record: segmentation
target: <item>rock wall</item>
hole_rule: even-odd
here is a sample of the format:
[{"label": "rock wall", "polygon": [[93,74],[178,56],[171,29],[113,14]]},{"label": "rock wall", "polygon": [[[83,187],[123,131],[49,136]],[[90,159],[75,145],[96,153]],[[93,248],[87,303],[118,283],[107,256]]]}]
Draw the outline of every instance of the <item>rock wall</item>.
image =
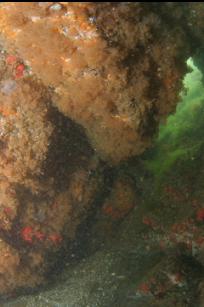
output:
[{"label": "rock wall", "polygon": [[0,226],[1,249],[0,258],[2,270],[0,278],[1,294],[10,295],[23,288],[33,288],[45,282],[47,273],[61,249],[68,251],[69,243],[75,239],[79,225],[89,216],[91,211],[99,202],[103,209],[103,214],[109,215],[115,220],[125,217],[137,202],[137,198],[134,185],[129,178],[116,175],[112,182],[112,186],[107,186],[107,178],[110,169],[117,169],[119,163],[141,153],[150,146],[159,124],[169,113],[174,111],[179,98],[183,77],[186,72],[186,60],[201,48],[204,29],[203,20],[204,11],[203,4],[155,3],[148,5],[144,3],[58,3],[40,2],[28,3],[2,2],[0,6],[0,41],[1,45],[0,66],[0,190],[1,197]]}]

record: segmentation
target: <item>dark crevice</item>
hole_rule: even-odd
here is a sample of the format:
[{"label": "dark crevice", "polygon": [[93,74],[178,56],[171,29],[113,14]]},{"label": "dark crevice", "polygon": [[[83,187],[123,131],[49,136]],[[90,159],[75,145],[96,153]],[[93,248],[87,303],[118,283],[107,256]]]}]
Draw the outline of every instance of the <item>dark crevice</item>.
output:
[{"label": "dark crevice", "polygon": [[49,117],[55,128],[50,144],[49,149],[48,155],[45,161],[42,166],[42,172],[43,174],[40,179],[43,182],[47,178],[54,178],[54,189],[58,191],[62,191],[67,188],[70,176],[78,169],[82,167],[86,169],[86,166],[90,158],[93,154],[93,150],[90,145],[82,127],[71,120],[62,114],[55,108],[51,108]]}]

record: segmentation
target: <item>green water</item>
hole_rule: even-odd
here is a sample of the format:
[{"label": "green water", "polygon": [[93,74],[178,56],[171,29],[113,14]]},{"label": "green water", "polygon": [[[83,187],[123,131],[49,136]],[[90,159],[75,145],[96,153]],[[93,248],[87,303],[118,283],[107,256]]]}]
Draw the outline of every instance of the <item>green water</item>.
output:
[{"label": "green water", "polygon": [[145,163],[147,168],[157,177],[160,178],[170,170],[174,165],[180,161],[188,161],[196,159],[196,158],[204,145],[203,128],[204,130],[204,85],[202,82],[202,75],[199,69],[194,64],[192,59],[189,59],[187,63],[191,71],[185,77],[183,81],[184,87],[183,91],[180,95],[181,102],[178,105],[175,113],[169,117],[165,125],[161,125],[158,139],[156,140],[151,159],[147,159]]}]

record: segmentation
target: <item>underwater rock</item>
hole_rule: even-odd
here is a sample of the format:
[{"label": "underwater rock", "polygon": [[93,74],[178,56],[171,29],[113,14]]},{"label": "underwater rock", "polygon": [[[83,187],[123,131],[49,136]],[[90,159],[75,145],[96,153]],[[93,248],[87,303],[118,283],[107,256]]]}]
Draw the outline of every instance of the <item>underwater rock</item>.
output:
[{"label": "underwater rock", "polygon": [[[53,91],[53,102],[61,112],[83,126],[92,146],[102,158],[114,164],[133,155],[142,153],[150,144],[159,122],[164,117],[170,112],[174,111],[182,84],[182,79],[186,71],[186,60],[190,55],[191,48],[186,28],[180,26],[180,18],[187,18],[191,9],[184,11],[182,5],[163,6],[158,11],[155,4],[149,7],[144,4],[128,4],[120,3],[116,4],[72,3],[47,3],[43,6],[37,2],[28,5],[24,3],[7,3],[1,4],[0,16],[1,36],[5,41],[4,45],[8,50],[17,52],[32,68],[33,73],[47,86],[52,87]],[[169,19],[163,20],[164,9],[176,10],[176,14],[165,13]],[[196,20],[192,20],[192,26],[200,20],[195,6]]]},{"label": "underwater rock", "polygon": [[75,237],[77,227],[87,215],[88,210],[102,183],[103,175],[97,175],[96,171],[99,163],[92,150],[81,128],[70,120],[61,115],[57,109],[52,106],[49,91],[40,81],[33,77],[16,76],[16,69],[22,64],[22,60],[18,58],[12,63],[7,64],[9,55],[5,53],[1,58],[1,66],[4,71],[1,82],[3,89],[0,94],[1,105],[0,110],[0,132],[1,136],[0,167],[0,186],[1,206],[0,210],[1,264],[1,294],[11,294],[14,290],[24,287],[34,287],[43,282],[45,273],[51,264],[46,260],[51,251],[55,254],[63,244],[67,244]]},{"label": "underwater rock", "polygon": [[[0,278],[1,294],[10,295],[22,288],[32,288],[45,282],[47,273],[55,262],[58,253],[61,249],[68,250],[69,243],[76,238],[79,227],[88,216],[100,195],[103,212],[113,214],[113,220],[123,218],[135,205],[135,197],[132,186],[127,177],[116,179],[110,197],[100,192],[107,189],[106,172],[109,167],[129,158],[140,154],[150,145],[160,123],[169,113],[174,111],[179,98],[183,77],[186,72],[186,61],[201,45],[203,30],[201,21],[204,14],[199,5],[187,4],[184,11],[182,5],[170,3],[160,7],[155,3],[148,7],[145,3],[66,3],[38,2],[28,3],[2,2],[0,6],[0,40],[1,44],[0,67],[0,187],[1,202],[0,213],[1,274]],[[189,18],[189,26],[179,23]]]}]

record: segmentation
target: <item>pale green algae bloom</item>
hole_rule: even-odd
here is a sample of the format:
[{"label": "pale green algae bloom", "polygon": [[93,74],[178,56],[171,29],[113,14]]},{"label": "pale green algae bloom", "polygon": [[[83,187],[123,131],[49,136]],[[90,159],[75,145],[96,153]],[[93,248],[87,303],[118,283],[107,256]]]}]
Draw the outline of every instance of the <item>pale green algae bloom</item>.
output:
[{"label": "pale green algae bloom", "polygon": [[152,158],[146,160],[145,165],[156,177],[160,178],[170,170],[174,164],[178,163],[178,161],[185,161],[194,160],[204,146],[204,85],[202,82],[202,74],[198,68],[194,64],[191,58],[187,62],[187,63],[192,72],[187,73],[183,81],[184,85],[184,91],[180,94],[181,100],[177,107],[176,112],[168,117],[166,124],[160,126],[159,135],[155,143],[155,146],[152,151]]}]

